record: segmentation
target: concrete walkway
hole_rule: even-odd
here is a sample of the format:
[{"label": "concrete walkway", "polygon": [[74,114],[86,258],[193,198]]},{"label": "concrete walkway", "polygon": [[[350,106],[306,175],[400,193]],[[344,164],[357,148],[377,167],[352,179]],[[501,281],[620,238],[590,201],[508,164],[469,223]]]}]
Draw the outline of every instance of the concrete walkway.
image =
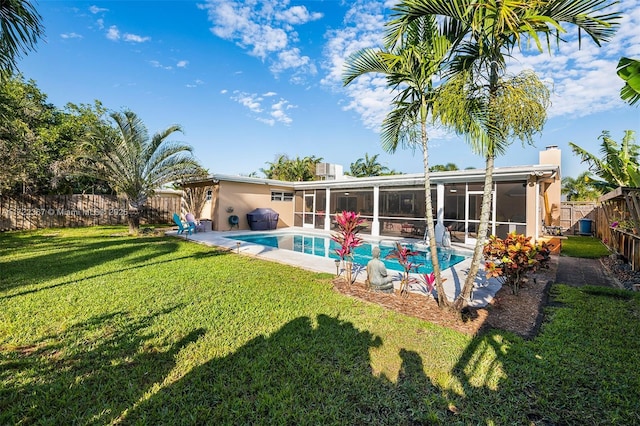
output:
[{"label": "concrete walkway", "polygon": [[560,256],[555,282],[569,285],[577,287],[587,285],[603,286],[616,288],[620,287],[615,279],[609,275],[605,267],[599,259],[590,259]]}]

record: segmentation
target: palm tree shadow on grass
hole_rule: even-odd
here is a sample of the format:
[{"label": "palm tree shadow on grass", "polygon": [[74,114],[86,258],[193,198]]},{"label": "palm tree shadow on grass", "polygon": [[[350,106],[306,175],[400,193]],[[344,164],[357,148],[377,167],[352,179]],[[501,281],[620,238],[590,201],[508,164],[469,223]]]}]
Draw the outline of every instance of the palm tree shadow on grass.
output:
[{"label": "palm tree shadow on grass", "polygon": [[160,337],[149,330],[155,321],[181,307],[175,306],[146,316],[133,318],[127,312],[116,312],[94,317],[74,325],[59,334],[52,334],[27,347],[0,348],[0,378],[5,384],[10,377],[21,377],[21,380],[9,380],[12,385],[0,389],[0,424],[13,424],[38,422],[54,424],[104,424],[113,420],[117,415],[133,405],[155,384],[162,381],[175,365],[176,353],[206,333],[202,328],[195,329],[183,336],[176,337],[176,341],[163,350],[150,341]]},{"label": "palm tree shadow on grass", "polygon": [[[54,288],[97,276],[102,276],[147,266],[152,259],[155,264],[189,258],[203,258],[227,253],[220,250],[210,250],[183,257],[160,260],[163,256],[171,254],[178,250],[180,243],[173,239],[160,237],[156,238],[142,238],[120,237],[112,239],[99,238],[94,242],[87,243],[86,239],[78,240],[70,239],[58,240],[54,238],[39,240],[39,244],[44,244],[40,249],[43,253],[29,257],[6,261],[2,265],[3,273],[0,277],[0,291],[6,292],[21,286],[30,285],[53,280],[74,274],[114,260],[120,261],[125,258],[130,267],[104,271],[84,277],[74,279],[20,292],[19,295],[31,293],[48,288]],[[18,294],[11,294],[3,298],[14,297]]]},{"label": "palm tree shadow on grass", "polygon": [[384,376],[375,376],[372,371],[369,350],[382,345],[381,339],[365,331],[358,330],[350,323],[320,314],[315,327],[307,316],[293,320],[268,337],[262,336],[255,338],[233,353],[223,358],[214,359],[192,370],[174,383],[162,389],[146,401],[129,412],[123,420],[126,425],[161,419],[166,424],[190,423],[195,424],[420,424],[437,422],[448,405],[424,373],[421,358],[416,352],[401,350],[402,364],[398,382],[394,383]]}]

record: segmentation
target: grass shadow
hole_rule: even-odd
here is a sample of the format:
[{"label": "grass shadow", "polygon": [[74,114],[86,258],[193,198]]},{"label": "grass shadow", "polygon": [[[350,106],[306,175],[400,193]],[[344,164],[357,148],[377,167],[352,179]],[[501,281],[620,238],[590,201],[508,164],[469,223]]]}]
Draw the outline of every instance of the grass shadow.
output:
[{"label": "grass shadow", "polygon": [[547,307],[541,333],[530,341],[507,332],[492,330],[473,339],[460,358],[453,371],[460,387],[459,391],[448,396],[457,413],[457,421],[461,424],[607,425],[614,424],[639,424],[638,403],[640,396],[640,377],[635,373],[640,367],[637,354],[640,349],[640,297],[624,297],[625,291],[599,287],[585,287],[577,288],[561,285],[553,285],[551,294],[553,304]]},{"label": "grass shadow", "polygon": [[350,323],[324,315],[318,315],[316,327],[308,317],[301,317],[291,321],[269,336],[262,336],[255,338],[230,355],[210,361],[197,367],[129,412],[123,420],[125,424],[139,424],[160,419],[167,424],[189,423],[194,424],[425,424],[437,421],[446,403],[424,373],[421,357],[416,352],[401,350],[402,364],[398,382],[393,384],[387,377],[373,375],[369,350],[380,346],[382,341],[368,332],[358,330]]},{"label": "grass shadow", "polygon": [[14,377],[15,386],[0,388],[0,424],[30,423],[59,424],[104,424],[114,420],[119,414],[135,404],[151,388],[162,381],[175,365],[176,354],[185,347],[199,339],[207,331],[199,328],[175,339],[173,343],[161,349],[150,342],[159,338],[150,330],[153,322],[178,309],[179,305],[145,316],[132,318],[125,312],[115,312],[93,317],[83,322],[75,324],[60,334],[50,334],[29,347],[2,348],[0,362],[0,378]]}]

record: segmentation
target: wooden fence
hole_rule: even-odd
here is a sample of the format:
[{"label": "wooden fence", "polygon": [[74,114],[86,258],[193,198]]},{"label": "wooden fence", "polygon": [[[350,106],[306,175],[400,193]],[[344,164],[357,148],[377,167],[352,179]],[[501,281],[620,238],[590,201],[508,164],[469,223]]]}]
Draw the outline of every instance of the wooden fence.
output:
[{"label": "wooden fence", "polygon": [[595,202],[562,202],[561,207],[560,226],[564,234],[575,235],[579,233],[579,219],[592,219],[592,233],[597,233],[597,230],[600,228],[598,220],[598,204]]},{"label": "wooden fence", "polygon": [[[74,227],[100,225],[112,225],[127,224],[128,207],[125,201],[114,196],[106,195],[95,195],[75,194],[73,195],[27,196],[8,198],[4,197],[0,198],[0,231],[15,230],[23,230],[52,227]],[[181,197],[173,195],[154,196],[148,200],[145,206],[140,212],[140,224],[167,224],[172,223],[172,213],[181,211]]]}]

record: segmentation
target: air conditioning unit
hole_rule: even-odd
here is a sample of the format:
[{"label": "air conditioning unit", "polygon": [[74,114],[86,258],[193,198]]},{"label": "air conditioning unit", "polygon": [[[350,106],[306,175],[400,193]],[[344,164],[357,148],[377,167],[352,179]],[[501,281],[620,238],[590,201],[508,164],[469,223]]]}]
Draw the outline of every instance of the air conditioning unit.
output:
[{"label": "air conditioning unit", "polygon": [[326,163],[318,163],[316,166],[316,175],[322,180],[333,180],[341,178],[343,174],[343,169],[341,165]]}]

